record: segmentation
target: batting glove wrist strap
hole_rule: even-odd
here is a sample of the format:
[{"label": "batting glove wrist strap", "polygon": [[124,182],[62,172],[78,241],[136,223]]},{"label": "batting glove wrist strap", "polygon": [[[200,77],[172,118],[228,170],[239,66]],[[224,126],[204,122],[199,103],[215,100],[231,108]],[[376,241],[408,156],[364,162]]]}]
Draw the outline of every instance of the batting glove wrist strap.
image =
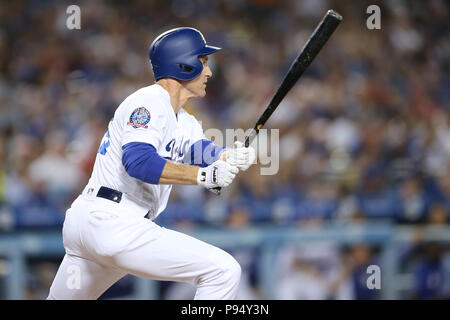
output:
[{"label": "batting glove wrist strap", "polygon": [[225,187],[232,183],[232,182],[239,170],[236,166],[221,160],[217,160],[217,161],[207,167],[199,169],[197,177],[197,184],[203,186],[207,188]]}]

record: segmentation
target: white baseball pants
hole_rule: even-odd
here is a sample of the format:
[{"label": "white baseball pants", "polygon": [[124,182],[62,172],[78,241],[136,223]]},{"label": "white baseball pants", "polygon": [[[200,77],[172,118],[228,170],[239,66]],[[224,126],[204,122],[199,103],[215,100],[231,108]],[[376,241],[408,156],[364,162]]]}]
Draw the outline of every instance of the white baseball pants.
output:
[{"label": "white baseball pants", "polygon": [[128,210],[125,206],[106,199],[80,195],[67,211],[63,227],[63,241],[66,253],[53,282],[47,299],[96,299],[113,284],[127,274],[156,280],[186,282],[196,285],[197,289],[194,299],[234,299],[237,293],[241,271],[240,266],[234,258],[223,250],[182,233],[164,228],[147,219]]}]

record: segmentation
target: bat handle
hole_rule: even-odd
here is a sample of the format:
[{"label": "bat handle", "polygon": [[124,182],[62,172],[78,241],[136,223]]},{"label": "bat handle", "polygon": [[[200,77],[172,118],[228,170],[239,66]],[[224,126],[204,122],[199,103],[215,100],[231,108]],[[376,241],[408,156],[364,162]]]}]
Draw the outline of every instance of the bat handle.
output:
[{"label": "bat handle", "polygon": [[254,128],[253,128],[247,137],[246,137],[244,145],[246,146],[244,147],[249,147],[250,144],[256,136],[258,134],[259,130]]},{"label": "bat handle", "polygon": [[[245,144],[244,142],[245,147],[249,147],[249,146],[251,142],[256,136],[257,135],[259,130],[253,128],[251,132],[249,134],[245,139]],[[221,187],[216,187],[212,188],[207,189],[216,195],[220,195],[221,193]]]},{"label": "bat handle", "polygon": [[249,137],[247,136],[245,140],[244,145],[246,148],[249,147],[250,143]]}]

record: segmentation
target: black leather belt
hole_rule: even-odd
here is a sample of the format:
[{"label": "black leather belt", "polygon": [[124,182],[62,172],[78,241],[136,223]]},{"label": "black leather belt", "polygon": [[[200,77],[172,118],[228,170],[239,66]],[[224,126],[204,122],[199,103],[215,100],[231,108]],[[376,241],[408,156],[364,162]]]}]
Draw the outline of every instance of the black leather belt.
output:
[{"label": "black leather belt", "polygon": [[118,203],[120,203],[122,198],[122,192],[106,187],[102,186],[103,187],[100,187],[98,191],[97,196],[98,197],[104,198],[115,202]]},{"label": "black leather belt", "polygon": [[[120,203],[122,199],[122,192],[106,187],[103,186],[99,188],[99,189],[96,196],[99,197],[113,201],[117,203]],[[150,211],[143,217],[149,219],[150,215]]]}]

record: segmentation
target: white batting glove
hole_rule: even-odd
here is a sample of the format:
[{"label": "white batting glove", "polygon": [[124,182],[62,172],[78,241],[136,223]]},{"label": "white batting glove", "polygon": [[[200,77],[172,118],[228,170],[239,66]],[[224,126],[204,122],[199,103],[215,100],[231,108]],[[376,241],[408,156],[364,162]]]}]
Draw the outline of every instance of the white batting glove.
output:
[{"label": "white batting glove", "polygon": [[226,161],[231,164],[237,166],[241,171],[245,171],[255,162],[256,158],[256,152],[254,148],[250,146],[245,148],[243,143],[237,140],[234,144],[234,148],[229,150],[226,156]]},{"label": "white batting glove", "polygon": [[238,167],[230,163],[221,160],[217,160],[209,166],[199,169],[197,177],[197,184],[203,186],[207,188],[226,187],[231,184],[236,175],[239,171]]}]

